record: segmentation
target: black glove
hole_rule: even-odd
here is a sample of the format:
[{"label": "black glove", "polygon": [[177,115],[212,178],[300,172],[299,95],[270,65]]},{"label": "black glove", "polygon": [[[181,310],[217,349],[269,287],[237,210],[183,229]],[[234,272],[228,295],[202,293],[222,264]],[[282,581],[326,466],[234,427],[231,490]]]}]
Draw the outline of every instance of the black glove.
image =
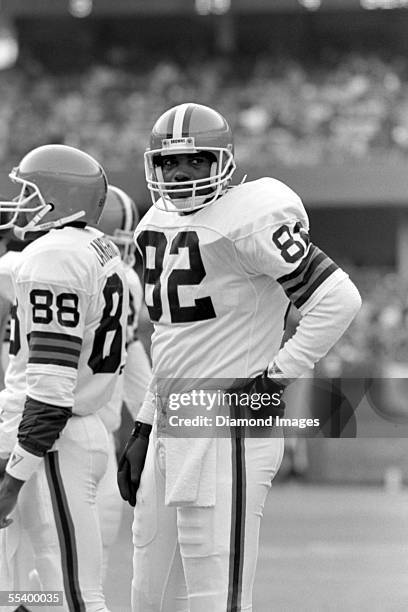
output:
[{"label": "black glove", "polygon": [[119,461],[118,466],[117,480],[121,496],[126,501],[133,507],[136,505],[136,494],[139,487],[141,475],[144,467],[148,446],[150,432],[153,426],[136,421],[135,426]]},{"label": "black glove", "polygon": [[[266,369],[262,374],[254,378],[248,379],[240,385],[229,389],[230,392],[235,392],[239,397],[243,395],[250,396],[257,394],[262,396],[262,406],[251,410],[260,417],[264,418],[267,416],[278,417],[283,417],[285,409],[285,403],[281,397],[285,389],[285,385],[280,382],[280,379],[268,377]],[[248,405],[246,402],[240,402],[241,405]],[[249,409],[252,403],[249,400]]]}]

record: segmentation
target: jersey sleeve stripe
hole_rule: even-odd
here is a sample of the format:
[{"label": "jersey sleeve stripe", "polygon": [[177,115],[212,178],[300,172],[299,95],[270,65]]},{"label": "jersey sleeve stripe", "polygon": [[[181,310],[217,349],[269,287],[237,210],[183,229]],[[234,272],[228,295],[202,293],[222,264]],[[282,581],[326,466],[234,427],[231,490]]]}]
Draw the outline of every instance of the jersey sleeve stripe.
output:
[{"label": "jersey sleeve stripe", "polygon": [[298,308],[304,304],[318,287],[332,274],[338,269],[337,265],[323,252],[312,244],[307,255],[295,271],[287,275],[280,277],[278,280],[291,302]]},{"label": "jersey sleeve stripe", "polygon": [[72,359],[68,356],[64,358],[57,354],[51,353],[47,353],[42,356],[30,353],[28,361],[29,364],[44,364],[57,365],[61,366],[70,367],[76,369],[78,368],[78,359]]},{"label": "jersey sleeve stripe", "polygon": [[288,274],[279,277],[278,280],[281,284],[292,280],[296,280],[298,276],[302,273],[311,260],[316,254],[316,247],[312,244],[311,244],[305,256],[300,263],[297,268]]},{"label": "jersey sleeve stripe", "polygon": [[307,279],[320,263],[328,257],[321,251],[312,244],[308,253],[296,270],[290,274],[280,277],[278,280],[285,290],[295,290],[298,285],[304,284]]},{"label": "jersey sleeve stripe", "polygon": [[58,354],[52,353],[45,353],[41,355],[37,354],[30,353],[28,360],[28,364],[46,364],[63,366],[68,367],[75,369],[78,369],[78,363],[79,359],[68,356],[64,357]]},{"label": "jersey sleeve stripe", "polygon": [[317,288],[321,286],[323,282],[337,270],[338,270],[338,266],[332,262],[327,268],[320,273],[320,274],[312,283],[308,285],[306,289],[294,303],[294,305],[298,308],[304,305],[316,290]]},{"label": "jersey sleeve stripe", "polygon": [[31,333],[29,336],[29,342],[30,348],[43,350],[47,350],[51,348],[61,349],[62,352],[68,352],[72,354],[80,354],[81,346],[66,340],[62,340],[56,341],[52,339],[33,337]]},{"label": "jersey sleeve stripe", "polygon": [[[336,265],[322,253],[316,257],[305,272],[301,281],[295,285],[288,287],[284,287],[286,293],[291,300],[296,299],[299,292],[303,292],[305,288],[313,282],[324,270],[332,265]],[[337,266],[334,267],[337,269]]]},{"label": "jersey sleeve stripe", "polygon": [[65,342],[79,345],[79,348],[82,344],[82,340],[81,337],[62,333],[57,333],[45,331],[34,331],[29,334],[29,338],[42,339],[43,343],[49,340],[53,340],[57,343]]},{"label": "jersey sleeve stripe", "polygon": [[69,355],[77,358],[80,354],[80,349],[69,347],[60,346],[54,345],[56,346],[51,346],[46,344],[32,343],[30,346],[30,351],[33,352],[45,353],[49,354],[51,352],[56,352],[54,353]]},{"label": "jersey sleeve stripe", "polygon": [[82,341],[79,337],[50,332],[39,332],[33,331],[28,336],[29,351],[28,364],[49,364],[65,366],[77,369],[79,361]]}]

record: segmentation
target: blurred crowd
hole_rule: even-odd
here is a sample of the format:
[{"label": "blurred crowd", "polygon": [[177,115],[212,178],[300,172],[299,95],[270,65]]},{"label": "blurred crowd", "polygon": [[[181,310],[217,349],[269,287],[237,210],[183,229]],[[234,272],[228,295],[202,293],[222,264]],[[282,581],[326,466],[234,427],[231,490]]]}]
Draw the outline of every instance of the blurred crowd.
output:
[{"label": "blurred crowd", "polygon": [[135,163],[144,149],[153,120],[170,106],[188,100],[214,105],[229,118],[236,134],[238,162],[250,164],[254,159],[290,165],[308,164],[313,165],[329,161],[340,163],[348,159],[364,159],[374,155],[406,154],[408,150],[408,60],[404,56],[385,59],[375,55],[346,54],[341,56],[328,52],[326,58],[318,63],[261,55],[256,58],[196,58],[181,65],[170,59],[136,69],[122,65],[118,57],[103,65],[94,65],[85,71],[52,75],[34,61],[0,73],[0,161],[19,159],[29,149],[48,142],[60,142],[82,148],[95,156],[111,170]]},{"label": "blurred crowd", "polygon": [[321,367],[326,376],[362,377],[384,373],[392,363],[395,377],[406,377],[406,364],[408,364],[408,287],[395,272],[373,268],[348,269],[348,273],[358,287],[363,301],[362,308],[342,338],[333,348],[322,362]]}]

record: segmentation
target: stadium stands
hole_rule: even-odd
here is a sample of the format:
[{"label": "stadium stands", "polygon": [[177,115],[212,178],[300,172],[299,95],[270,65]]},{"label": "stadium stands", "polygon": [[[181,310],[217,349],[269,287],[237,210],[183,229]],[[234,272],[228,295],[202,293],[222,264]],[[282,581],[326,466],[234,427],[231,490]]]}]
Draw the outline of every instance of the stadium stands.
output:
[{"label": "stadium stands", "polygon": [[264,157],[272,164],[299,166],[381,158],[386,155],[405,156],[408,151],[408,87],[406,80],[408,61],[402,56],[386,60],[377,55],[363,55],[351,53],[340,56],[329,55],[324,62],[311,64],[286,58],[276,59],[266,54],[260,55],[250,61],[219,58],[203,61],[198,57],[189,62],[188,67],[182,67],[170,58],[133,69],[116,65],[120,58],[112,57],[112,64],[94,65],[85,71],[51,75],[31,60],[23,66],[0,73],[0,93],[2,101],[0,112],[0,163],[19,157],[32,147],[49,142],[61,142],[81,147],[97,157],[112,170],[134,162],[135,157],[143,151],[152,120],[166,108],[186,99],[214,104],[230,118],[237,134],[239,161],[245,164]]}]

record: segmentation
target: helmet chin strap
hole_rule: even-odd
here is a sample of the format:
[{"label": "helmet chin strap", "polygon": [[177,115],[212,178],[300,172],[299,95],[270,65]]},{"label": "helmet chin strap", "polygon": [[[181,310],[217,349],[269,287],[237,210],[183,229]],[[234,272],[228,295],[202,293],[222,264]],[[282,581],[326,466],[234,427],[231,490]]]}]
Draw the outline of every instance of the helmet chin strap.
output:
[{"label": "helmet chin strap", "polygon": [[79,211],[67,217],[41,224],[37,224],[47,213],[51,212],[54,208],[52,204],[46,204],[44,208],[35,215],[28,224],[23,227],[14,226],[13,232],[19,240],[24,240],[26,233],[31,232],[48,231],[49,229],[61,227],[67,224],[77,220],[84,216],[85,216],[85,211]]},{"label": "helmet chin strap", "polygon": [[54,208],[51,204],[46,204],[46,206],[39,211],[31,220],[30,222],[23,227],[14,226],[14,233],[19,240],[24,240],[26,233],[32,231],[38,231],[38,228],[34,228],[40,220],[48,213]]}]

